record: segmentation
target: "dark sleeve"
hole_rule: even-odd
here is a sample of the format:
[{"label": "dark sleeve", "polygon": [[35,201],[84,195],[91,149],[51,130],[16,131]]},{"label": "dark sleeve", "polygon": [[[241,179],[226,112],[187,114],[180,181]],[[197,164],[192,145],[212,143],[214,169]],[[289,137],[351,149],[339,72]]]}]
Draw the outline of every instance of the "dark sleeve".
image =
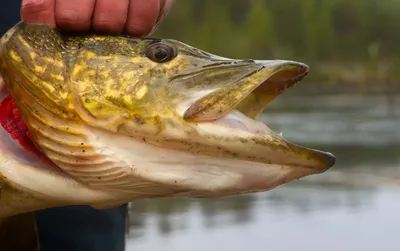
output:
[{"label": "dark sleeve", "polygon": [[82,206],[59,208],[55,208],[36,212],[36,217],[39,233],[40,251],[125,251],[125,237],[126,223],[127,205],[115,208],[104,210],[96,210],[87,206]]},{"label": "dark sleeve", "polygon": [[20,5],[21,1],[19,0],[1,0],[0,15],[0,36],[1,36],[8,30],[18,22],[20,21]]}]

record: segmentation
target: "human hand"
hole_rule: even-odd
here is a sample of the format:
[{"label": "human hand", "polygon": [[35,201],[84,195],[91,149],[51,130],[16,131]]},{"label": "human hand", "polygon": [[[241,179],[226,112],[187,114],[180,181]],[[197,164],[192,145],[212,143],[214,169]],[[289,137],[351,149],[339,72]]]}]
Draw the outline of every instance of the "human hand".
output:
[{"label": "human hand", "polygon": [[58,27],[65,30],[72,31],[86,31],[90,29],[103,32],[125,32],[137,36],[143,36],[148,35],[169,10],[175,0],[22,0],[21,9],[21,18],[26,21],[36,23],[43,23]]}]

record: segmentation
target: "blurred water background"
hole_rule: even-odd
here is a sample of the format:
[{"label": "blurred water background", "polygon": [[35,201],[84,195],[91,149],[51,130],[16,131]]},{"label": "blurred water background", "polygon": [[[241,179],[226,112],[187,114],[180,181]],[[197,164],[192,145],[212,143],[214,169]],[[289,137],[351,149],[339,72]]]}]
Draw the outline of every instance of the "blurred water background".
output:
[{"label": "blurred water background", "polygon": [[130,210],[130,228],[127,246],[128,251],[160,250],[187,251],[213,250],[334,251],[400,251],[399,239],[400,227],[400,193],[398,187],[400,179],[400,1],[396,0],[215,0],[177,0],[175,7],[167,19],[158,29],[154,36],[178,39],[209,52],[233,58],[274,59],[278,58],[296,60],[306,63],[312,67],[308,78],[274,101],[260,118],[276,131],[291,141],[332,152],[338,157],[336,166],[324,174],[302,179],[269,192],[212,200],[175,199],[142,201],[133,203]]}]

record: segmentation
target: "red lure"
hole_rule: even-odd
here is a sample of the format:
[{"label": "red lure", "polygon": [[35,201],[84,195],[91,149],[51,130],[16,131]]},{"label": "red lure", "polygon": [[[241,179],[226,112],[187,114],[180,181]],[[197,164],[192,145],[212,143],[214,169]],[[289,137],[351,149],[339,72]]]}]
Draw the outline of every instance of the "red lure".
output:
[{"label": "red lure", "polygon": [[51,165],[55,165],[52,161],[43,154],[36,146],[33,138],[30,132],[25,123],[21,120],[21,116],[19,111],[15,104],[15,103],[11,96],[7,96],[4,100],[0,102],[0,123],[5,130],[9,133],[11,137],[19,143],[24,149],[43,161],[47,164]]}]

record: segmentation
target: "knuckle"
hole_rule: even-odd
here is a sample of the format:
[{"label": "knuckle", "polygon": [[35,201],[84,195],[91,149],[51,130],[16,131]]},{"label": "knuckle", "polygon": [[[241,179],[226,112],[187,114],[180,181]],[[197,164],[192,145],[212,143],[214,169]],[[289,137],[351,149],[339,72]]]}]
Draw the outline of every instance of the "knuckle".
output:
[{"label": "knuckle", "polygon": [[128,33],[136,35],[141,36],[149,34],[152,30],[152,28],[151,26],[147,26],[139,23],[135,23],[127,25],[126,30]]},{"label": "knuckle", "polygon": [[23,0],[21,4],[21,8],[23,12],[28,13],[32,15],[34,14],[38,14],[46,11],[52,8],[52,1],[50,0]]},{"label": "knuckle", "polygon": [[77,10],[69,9],[70,10],[65,10],[61,12],[57,13],[57,21],[62,22],[73,22],[73,23],[81,21],[81,16]]}]

